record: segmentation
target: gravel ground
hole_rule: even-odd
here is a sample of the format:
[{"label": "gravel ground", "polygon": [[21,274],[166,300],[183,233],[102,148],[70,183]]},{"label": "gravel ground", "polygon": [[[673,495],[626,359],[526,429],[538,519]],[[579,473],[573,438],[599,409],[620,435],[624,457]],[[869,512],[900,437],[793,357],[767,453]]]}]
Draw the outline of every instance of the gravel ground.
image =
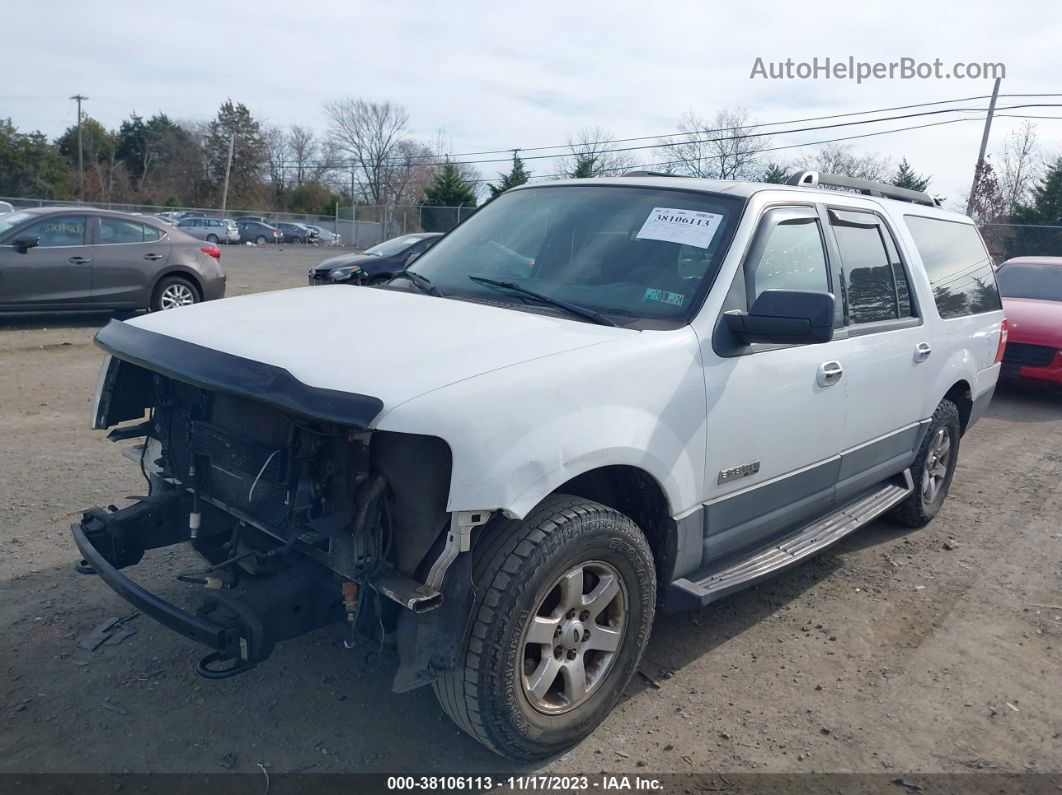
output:
[{"label": "gravel ground", "polygon": [[[553,772],[961,772],[970,770],[1062,773],[1062,397],[1007,389],[998,394],[986,417],[964,438],[952,492],[940,516],[924,530],[907,531],[879,520],[816,558],[764,584],[698,612],[659,618],[642,669],[619,708],[587,741],[547,766]],[[127,616],[132,610],[102,583],[73,573],[76,554],[67,527],[87,505],[117,503],[144,490],[139,473],[102,435],[86,428],[100,354],[90,339],[105,318],[71,320],[52,317],[0,321],[0,649],[0,772],[209,772],[307,769],[314,772],[518,770],[466,738],[441,715],[428,688],[400,695],[389,692],[394,656],[370,647],[342,650],[332,627],[281,645],[271,659],[246,675],[222,682],[201,681],[191,669],[203,650],[142,616],[130,622],[138,632],[118,645],[83,651],[76,640],[108,616]],[[311,249],[233,249],[223,252],[231,294],[303,285],[307,267],[334,252]],[[152,551],[134,576],[176,603],[195,604],[195,592],[172,579],[174,570],[194,562],[184,549]]]}]

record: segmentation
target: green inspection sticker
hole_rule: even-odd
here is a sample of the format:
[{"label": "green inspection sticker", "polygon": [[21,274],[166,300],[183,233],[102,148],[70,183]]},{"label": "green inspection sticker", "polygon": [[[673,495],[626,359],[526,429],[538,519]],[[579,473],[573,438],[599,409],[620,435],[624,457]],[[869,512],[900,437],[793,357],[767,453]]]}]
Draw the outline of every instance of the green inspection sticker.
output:
[{"label": "green inspection sticker", "polygon": [[644,301],[651,301],[664,303],[676,306],[683,306],[685,299],[685,294],[672,292],[654,288],[646,288],[643,298]]}]

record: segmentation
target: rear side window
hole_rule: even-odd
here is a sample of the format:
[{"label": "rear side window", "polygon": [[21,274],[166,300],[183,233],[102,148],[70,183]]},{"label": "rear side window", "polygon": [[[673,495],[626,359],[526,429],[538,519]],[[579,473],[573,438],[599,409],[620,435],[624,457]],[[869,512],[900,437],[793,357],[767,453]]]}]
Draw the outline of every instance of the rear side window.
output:
[{"label": "rear side window", "polygon": [[140,243],[144,241],[144,226],[139,223],[109,218],[100,218],[100,244],[117,244]]},{"label": "rear side window", "polygon": [[905,221],[925,266],[939,315],[946,319],[999,310],[1001,303],[993,271],[991,259],[974,225],[939,219],[907,215]]},{"label": "rear side window", "polygon": [[844,276],[849,323],[854,325],[910,317],[912,313],[909,287],[904,269],[891,234],[878,217],[871,213],[830,210],[831,227],[838,247]]}]

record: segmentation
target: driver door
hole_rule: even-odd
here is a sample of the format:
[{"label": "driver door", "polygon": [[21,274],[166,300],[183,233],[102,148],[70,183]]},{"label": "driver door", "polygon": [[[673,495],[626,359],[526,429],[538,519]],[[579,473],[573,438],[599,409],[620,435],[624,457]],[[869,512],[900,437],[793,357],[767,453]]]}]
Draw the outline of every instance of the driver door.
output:
[{"label": "driver door", "polygon": [[[0,308],[77,309],[91,307],[92,276],[92,249],[89,244],[87,215],[50,215],[12,232],[0,250]],[[21,253],[13,246],[16,238],[39,237],[39,244]]]},{"label": "driver door", "polygon": [[[719,335],[729,335],[722,323],[713,338],[701,343],[708,408],[708,439],[704,488],[706,559],[718,559],[765,542],[769,536],[832,507],[844,437],[848,383],[842,374],[850,340],[838,337],[827,343],[782,345],[728,344]],[[837,294],[836,277],[826,250],[821,219],[814,207],[775,207],[764,212],[747,256],[732,285],[724,309],[748,309],[759,294],[768,289],[809,290]],[[823,376],[840,368],[837,377]]]}]

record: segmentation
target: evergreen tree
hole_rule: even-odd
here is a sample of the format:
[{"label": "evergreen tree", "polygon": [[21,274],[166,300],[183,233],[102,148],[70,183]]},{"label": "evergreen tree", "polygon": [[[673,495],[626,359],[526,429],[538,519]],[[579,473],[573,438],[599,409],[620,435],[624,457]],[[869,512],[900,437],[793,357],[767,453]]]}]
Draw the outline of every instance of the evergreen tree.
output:
[{"label": "evergreen tree", "polygon": [[514,152],[512,166],[510,172],[506,174],[499,173],[499,180],[497,184],[492,184],[488,185],[492,198],[497,196],[509,189],[526,183],[529,179],[531,174],[526,168],[521,158]]},{"label": "evergreen tree", "polygon": [[453,227],[464,217],[459,208],[476,206],[477,201],[473,187],[463,178],[457,165],[447,159],[431,184],[425,191],[421,205],[421,225],[424,231],[445,231]]},{"label": "evergreen tree", "polygon": [[1056,256],[1062,248],[1062,230],[1041,228],[1045,226],[1062,226],[1062,157],[1058,157],[1047,169],[1039,184],[1033,190],[1031,204],[1016,206],[1010,218],[1011,223],[1024,225],[1015,228],[1007,246],[1007,256],[1042,255]]},{"label": "evergreen tree", "polygon": [[761,180],[763,183],[784,184],[788,177],[787,171],[782,165],[771,162],[768,166]]},{"label": "evergreen tree", "polygon": [[76,180],[76,175],[71,171],[65,158],[40,132],[22,133],[8,120],[0,119],[0,195],[33,198],[64,199],[69,197],[72,186]]},{"label": "evergreen tree", "polygon": [[894,176],[891,182],[894,186],[922,192],[926,191],[930,181],[930,177],[925,177],[916,173],[910,165],[906,158],[903,158],[900,163]]},{"label": "evergreen tree", "polygon": [[260,123],[253,118],[245,105],[226,100],[220,107],[215,119],[209,123],[204,142],[206,165],[210,180],[220,196],[226,169],[230,140],[234,140],[233,156],[229,182],[229,206],[237,206],[241,202],[253,202],[263,190],[262,178],[266,165],[266,149]]},{"label": "evergreen tree", "polygon": [[576,157],[574,166],[570,172],[571,178],[577,179],[594,177],[596,173],[596,162],[597,158],[593,155],[587,154],[579,154]]}]

